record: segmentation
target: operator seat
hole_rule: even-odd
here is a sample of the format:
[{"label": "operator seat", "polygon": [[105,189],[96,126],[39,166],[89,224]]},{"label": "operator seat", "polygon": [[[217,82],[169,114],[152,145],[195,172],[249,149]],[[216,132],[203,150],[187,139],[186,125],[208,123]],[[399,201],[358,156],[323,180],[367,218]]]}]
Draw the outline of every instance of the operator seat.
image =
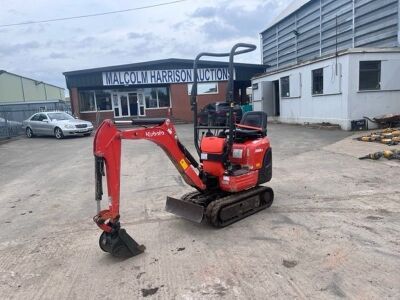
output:
[{"label": "operator seat", "polygon": [[251,139],[257,139],[255,138],[265,137],[267,134],[267,114],[262,111],[253,111],[251,112],[246,112],[243,116],[240,123],[242,125],[260,128],[261,129],[249,129],[237,127],[235,137],[236,141],[241,142]]}]

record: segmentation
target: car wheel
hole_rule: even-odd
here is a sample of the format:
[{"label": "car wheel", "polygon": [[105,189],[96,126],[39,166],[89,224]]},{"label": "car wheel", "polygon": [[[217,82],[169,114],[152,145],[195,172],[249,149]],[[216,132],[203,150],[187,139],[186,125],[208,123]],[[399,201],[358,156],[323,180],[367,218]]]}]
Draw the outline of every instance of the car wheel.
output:
[{"label": "car wheel", "polygon": [[26,130],[26,135],[29,139],[30,138],[34,137],[33,130],[32,132],[31,128],[27,127]]},{"label": "car wheel", "polygon": [[57,139],[61,139],[65,136],[64,135],[62,131],[59,127],[56,127],[54,131],[54,134]]}]

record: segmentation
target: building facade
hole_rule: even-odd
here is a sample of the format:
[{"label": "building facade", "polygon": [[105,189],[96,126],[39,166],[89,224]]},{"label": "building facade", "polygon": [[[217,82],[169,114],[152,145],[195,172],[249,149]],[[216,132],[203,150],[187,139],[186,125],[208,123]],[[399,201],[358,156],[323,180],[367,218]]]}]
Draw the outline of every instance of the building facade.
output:
[{"label": "building facade", "polygon": [[[193,79],[193,61],[181,59],[166,59],[132,64],[68,72],[64,73],[70,94],[70,99],[73,113],[78,117],[97,123],[106,118],[115,119],[138,117],[169,117],[184,121],[192,121],[192,114],[189,102],[189,96]],[[198,73],[199,80],[198,93],[199,109],[212,102],[224,101],[227,88],[228,72],[228,62],[200,61]],[[234,73],[234,96],[237,103],[247,102],[246,88],[251,85],[251,77],[264,72],[266,68],[262,65],[244,64],[236,63]]]},{"label": "building facade", "polygon": [[396,79],[400,74],[400,55],[398,26],[399,22],[399,0],[303,0],[296,1],[265,30],[261,34],[261,41],[263,49],[262,59],[267,68],[264,74],[254,77],[252,81],[252,89],[254,109],[266,111],[270,116],[275,116],[277,120],[290,123],[313,123],[328,122],[339,125],[346,130],[351,129],[351,121],[361,119],[365,116],[371,117],[400,112],[400,84]]},{"label": "building facade", "polygon": [[33,114],[39,111],[52,110],[56,110],[69,111],[69,107],[65,102],[65,93],[64,88],[47,83],[8,72],[4,70],[0,70],[0,127],[4,130],[0,133],[0,137],[4,136],[5,122],[10,121],[17,122],[21,122],[29,117]]},{"label": "building facade", "polygon": [[65,97],[64,88],[60,87],[37,80],[11,73],[4,70],[0,70],[0,105],[5,104],[24,103],[29,102],[64,101]]},{"label": "building facade", "polygon": [[296,0],[280,15],[273,21],[269,27],[260,34],[262,47],[262,61],[270,69],[277,69],[321,57],[351,48],[394,47],[399,46],[399,0]]},{"label": "building facade", "polygon": [[351,130],[351,121],[361,119],[365,116],[374,117],[389,113],[400,112],[400,81],[397,79],[400,73],[400,49],[394,48],[392,49],[352,49],[341,53],[337,56],[330,56],[272,72],[253,78],[253,105],[255,110],[264,110],[270,116],[275,116],[280,122],[301,124],[306,123],[318,123],[327,122],[340,125],[343,130]]}]

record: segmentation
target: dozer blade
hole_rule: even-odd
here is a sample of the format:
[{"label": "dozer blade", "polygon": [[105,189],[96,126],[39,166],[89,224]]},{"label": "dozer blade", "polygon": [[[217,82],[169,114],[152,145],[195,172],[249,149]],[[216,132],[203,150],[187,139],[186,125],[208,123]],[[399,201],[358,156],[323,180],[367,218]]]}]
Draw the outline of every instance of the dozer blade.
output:
[{"label": "dozer blade", "polygon": [[122,258],[129,258],[137,255],[143,253],[145,249],[145,245],[139,245],[133,238],[129,236],[125,229],[120,229],[112,233],[103,232],[100,237],[99,242],[100,248],[104,251],[110,253],[112,256]]},{"label": "dozer blade", "polygon": [[204,215],[204,207],[187,201],[170,197],[167,197],[166,205],[165,210],[166,208],[166,211],[194,222],[201,223],[202,220]]}]

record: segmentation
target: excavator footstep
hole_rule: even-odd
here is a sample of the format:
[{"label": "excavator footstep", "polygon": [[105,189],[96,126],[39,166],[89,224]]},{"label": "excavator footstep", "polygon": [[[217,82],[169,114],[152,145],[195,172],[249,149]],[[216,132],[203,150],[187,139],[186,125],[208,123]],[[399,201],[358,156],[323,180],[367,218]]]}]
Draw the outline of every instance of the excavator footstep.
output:
[{"label": "excavator footstep", "polygon": [[203,219],[204,215],[204,207],[200,205],[179,199],[174,198],[170,197],[167,197],[166,205],[165,209],[166,211],[194,222],[201,223]]},{"label": "excavator footstep", "polygon": [[100,237],[99,242],[100,247],[103,251],[111,254],[112,256],[122,258],[129,258],[137,255],[143,253],[145,249],[145,245],[140,245],[127,233],[125,229],[120,229],[112,233],[103,232]]}]

